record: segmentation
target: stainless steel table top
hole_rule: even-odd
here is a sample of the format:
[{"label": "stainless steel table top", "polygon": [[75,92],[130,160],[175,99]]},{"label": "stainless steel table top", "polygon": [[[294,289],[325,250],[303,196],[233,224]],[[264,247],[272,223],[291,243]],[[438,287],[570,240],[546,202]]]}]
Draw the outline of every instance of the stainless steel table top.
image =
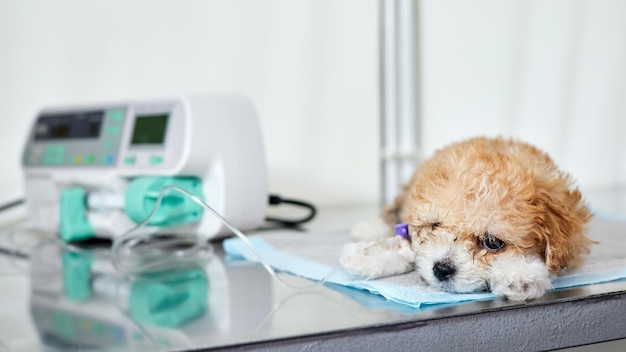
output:
[{"label": "stainless steel table top", "polygon": [[[607,283],[548,293],[545,297],[530,302],[514,303],[504,299],[411,309],[370,294],[331,285],[320,286],[309,290],[295,290],[278,285],[260,266],[226,258],[216,242],[216,256],[205,266],[178,269],[157,277],[124,277],[112,269],[105,254],[86,258],[64,250],[52,241],[42,240],[39,234],[12,234],[5,232],[0,239],[0,243],[15,245],[19,241],[18,249],[30,253],[31,260],[5,255],[0,256],[0,291],[5,302],[0,308],[0,351],[167,350],[255,349],[262,350],[286,350],[301,349],[324,350],[422,349],[431,350],[542,350],[567,347],[626,337],[626,282]],[[345,229],[358,220],[376,213],[375,206],[322,209],[318,219],[309,226],[317,231]],[[282,275],[293,282],[306,281]]]}]

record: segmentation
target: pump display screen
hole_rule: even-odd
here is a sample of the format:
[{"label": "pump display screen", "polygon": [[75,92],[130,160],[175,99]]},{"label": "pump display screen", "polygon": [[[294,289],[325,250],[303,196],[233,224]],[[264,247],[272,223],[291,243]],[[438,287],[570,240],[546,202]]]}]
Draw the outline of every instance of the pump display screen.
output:
[{"label": "pump display screen", "polygon": [[146,145],[163,144],[165,138],[165,134],[169,117],[169,114],[153,114],[151,115],[140,115],[136,116],[131,142],[132,145]]},{"label": "pump display screen", "polygon": [[85,112],[66,114],[48,114],[40,115],[37,121],[34,139],[39,140],[85,139],[95,138],[99,138],[102,123],[104,115],[104,111],[87,111]]}]

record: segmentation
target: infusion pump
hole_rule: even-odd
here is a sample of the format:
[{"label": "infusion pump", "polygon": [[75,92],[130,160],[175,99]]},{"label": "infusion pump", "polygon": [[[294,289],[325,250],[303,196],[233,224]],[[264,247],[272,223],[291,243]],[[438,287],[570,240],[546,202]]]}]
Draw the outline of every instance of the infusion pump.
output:
[{"label": "infusion pump", "polygon": [[[87,104],[47,107],[40,111],[33,122],[24,147],[22,161],[29,221],[36,228],[59,233],[64,240],[70,241],[96,237],[112,238],[126,231],[147,216],[152,209],[159,191],[166,185],[177,185],[196,195],[240,229],[251,229],[262,223],[266,212],[267,198],[267,175],[260,128],[256,113],[250,101],[238,95],[206,95],[95,104]],[[228,233],[219,220],[185,197],[170,193],[149,228],[155,232],[191,231],[210,238]]]}]

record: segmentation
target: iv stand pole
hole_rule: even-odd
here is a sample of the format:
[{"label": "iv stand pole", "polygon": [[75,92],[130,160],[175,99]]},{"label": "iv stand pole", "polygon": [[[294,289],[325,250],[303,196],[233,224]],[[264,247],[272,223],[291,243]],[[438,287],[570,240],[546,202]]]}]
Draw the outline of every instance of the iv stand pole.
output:
[{"label": "iv stand pole", "polygon": [[402,185],[407,183],[416,167],[421,160],[420,115],[419,68],[418,0],[380,0],[380,76],[380,96],[381,106],[380,110],[381,144],[381,201],[385,204],[392,203]]}]

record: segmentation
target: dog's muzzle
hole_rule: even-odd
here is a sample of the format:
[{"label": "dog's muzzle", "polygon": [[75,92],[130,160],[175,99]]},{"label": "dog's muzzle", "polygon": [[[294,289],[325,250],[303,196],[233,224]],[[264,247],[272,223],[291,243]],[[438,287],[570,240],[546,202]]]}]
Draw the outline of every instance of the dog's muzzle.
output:
[{"label": "dog's muzzle", "polygon": [[433,269],[434,276],[440,281],[443,282],[448,280],[453,277],[457,270],[454,266],[447,262],[443,261],[439,261],[434,264]]}]

